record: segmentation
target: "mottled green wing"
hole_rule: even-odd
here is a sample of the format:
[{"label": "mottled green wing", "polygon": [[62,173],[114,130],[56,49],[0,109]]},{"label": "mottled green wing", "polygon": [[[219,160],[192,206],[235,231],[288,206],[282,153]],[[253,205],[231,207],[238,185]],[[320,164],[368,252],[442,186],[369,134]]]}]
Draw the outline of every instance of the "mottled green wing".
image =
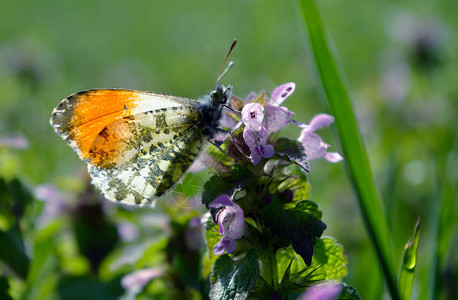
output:
[{"label": "mottled green wing", "polygon": [[[115,202],[138,206],[153,205],[155,200],[173,189],[176,183],[179,182],[201,151],[203,140],[200,123],[201,117],[197,108],[190,106],[178,106],[145,112],[125,118],[107,126],[99,135],[91,149],[91,153],[100,160],[95,164],[89,163],[88,168],[93,184],[102,191],[106,198]],[[104,156],[111,159],[103,160]]]}]

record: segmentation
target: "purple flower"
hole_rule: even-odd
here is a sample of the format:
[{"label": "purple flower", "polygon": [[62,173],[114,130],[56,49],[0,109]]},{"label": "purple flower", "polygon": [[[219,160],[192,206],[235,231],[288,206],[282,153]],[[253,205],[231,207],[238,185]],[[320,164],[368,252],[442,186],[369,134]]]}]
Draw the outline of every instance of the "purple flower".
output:
[{"label": "purple flower", "polygon": [[336,298],[340,293],[342,289],[342,285],[340,284],[336,284],[329,282],[324,283],[316,284],[307,289],[307,291],[298,299],[303,300],[331,300]]},{"label": "purple flower", "polygon": [[138,291],[140,290],[153,279],[162,276],[165,271],[161,268],[155,267],[157,268],[150,268],[139,270],[124,276],[121,280],[121,285],[127,290],[131,290]]},{"label": "purple flower", "polygon": [[17,135],[12,135],[10,136],[0,136],[0,148],[4,147],[14,149],[24,149],[28,148],[29,144],[28,140],[21,136]]},{"label": "purple flower", "polygon": [[274,152],[274,148],[271,144],[266,144],[268,135],[266,128],[261,126],[261,130],[254,135],[246,126],[243,132],[243,137],[246,143],[250,150],[251,154],[250,159],[254,165],[258,164],[262,157],[269,158],[273,156]]},{"label": "purple flower", "polygon": [[279,106],[282,102],[294,92],[295,88],[295,83],[291,82],[278,86],[272,93],[272,95],[270,100],[270,104],[275,106]]},{"label": "purple flower", "polygon": [[285,107],[280,105],[283,101],[293,93],[295,89],[295,83],[291,82],[282,85],[276,88],[273,92],[270,101],[266,105],[266,110],[264,120],[264,125],[269,132],[276,132],[280,130],[284,127],[291,122],[299,126],[304,124],[295,121],[291,118],[294,113],[290,111]]},{"label": "purple flower", "polygon": [[39,200],[44,202],[44,206],[41,214],[38,218],[38,223],[42,224],[46,224],[52,220],[59,217],[64,215],[68,209],[67,202],[63,193],[53,185],[49,184],[43,184],[35,187],[33,191],[34,196]]},{"label": "purple flower", "polygon": [[298,139],[303,145],[305,148],[308,160],[312,160],[324,157],[324,158],[330,162],[335,163],[343,160],[342,156],[336,152],[327,152],[327,148],[331,145],[325,143],[320,136],[313,132],[323,127],[329,126],[334,120],[334,117],[326,114],[319,114],[312,119],[308,127],[304,128],[301,133]]},{"label": "purple flower", "polygon": [[213,253],[216,255],[222,255],[224,252],[231,253],[236,249],[236,240],[243,236],[245,228],[245,223],[243,210],[226,195],[221,195],[210,204],[210,208],[216,209],[216,217],[214,218],[217,222],[219,226],[219,233],[224,237],[214,246]]},{"label": "purple flower", "polygon": [[242,121],[245,125],[252,133],[260,131],[263,126],[264,113],[264,109],[262,105],[258,103],[247,103],[243,108],[241,113]]},{"label": "purple flower", "polygon": [[247,103],[243,108],[241,113],[242,117],[242,121],[245,125],[245,128],[243,132],[243,137],[245,142],[249,148],[251,153],[250,159],[254,165],[258,164],[262,157],[268,158],[273,156],[274,152],[273,146],[266,144],[267,142],[268,133],[266,129],[263,125],[264,115],[264,109],[262,105],[258,103]]}]

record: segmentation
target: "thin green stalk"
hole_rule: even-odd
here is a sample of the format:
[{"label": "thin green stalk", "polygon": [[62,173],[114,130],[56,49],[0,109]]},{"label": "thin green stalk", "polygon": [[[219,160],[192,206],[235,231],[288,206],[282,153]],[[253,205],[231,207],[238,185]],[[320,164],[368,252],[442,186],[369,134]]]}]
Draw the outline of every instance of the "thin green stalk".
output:
[{"label": "thin green stalk", "polygon": [[399,289],[400,295],[402,300],[407,300],[411,299],[412,290],[414,281],[416,264],[417,262],[417,254],[419,235],[420,217],[416,224],[413,237],[408,242],[405,248],[404,252],[403,261],[401,267],[399,281]]},{"label": "thin green stalk", "polygon": [[335,118],[344,156],[348,171],[357,193],[361,212],[365,225],[377,254],[388,288],[393,299],[399,299],[393,264],[391,256],[391,243],[388,226],[366,153],[353,110],[343,73],[337,59],[333,49],[331,49],[323,26],[322,21],[314,0],[297,0],[302,14],[312,57],[314,64],[314,68],[322,90],[322,94],[329,104],[330,109]]},{"label": "thin green stalk", "polygon": [[427,286],[427,299],[445,299],[445,292],[443,288],[444,284],[442,278],[444,270],[447,266],[447,261],[450,257],[449,253],[450,249],[450,243],[456,223],[456,216],[454,207],[458,195],[457,191],[458,173],[456,166],[458,162],[458,131],[456,131],[453,146],[449,154],[445,154],[443,160],[436,161],[436,166],[438,166],[438,187],[437,198],[441,200],[436,202],[433,212],[432,225],[433,229],[434,247],[433,251],[434,255],[433,260],[429,267],[429,277]]},{"label": "thin green stalk", "polygon": [[271,285],[274,290],[277,291],[278,289],[278,272],[276,258],[275,254],[270,248],[269,250],[264,252],[260,258],[262,265],[261,272],[261,276],[267,283]]}]

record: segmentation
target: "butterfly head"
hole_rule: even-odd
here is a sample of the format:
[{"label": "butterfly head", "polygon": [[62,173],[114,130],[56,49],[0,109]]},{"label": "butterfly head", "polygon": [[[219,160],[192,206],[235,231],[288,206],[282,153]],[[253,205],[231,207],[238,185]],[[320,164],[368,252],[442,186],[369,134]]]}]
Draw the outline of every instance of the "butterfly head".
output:
[{"label": "butterfly head", "polygon": [[210,96],[212,104],[216,106],[222,105],[226,104],[231,97],[231,92],[232,88],[231,86],[225,87],[221,85],[216,85],[215,89],[211,92]]}]

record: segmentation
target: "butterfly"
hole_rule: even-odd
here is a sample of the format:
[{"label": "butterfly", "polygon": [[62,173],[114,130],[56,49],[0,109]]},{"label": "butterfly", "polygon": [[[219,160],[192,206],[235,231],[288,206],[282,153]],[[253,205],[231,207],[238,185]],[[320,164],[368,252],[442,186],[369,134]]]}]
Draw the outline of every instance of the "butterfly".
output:
[{"label": "butterfly", "polygon": [[[50,122],[51,126],[88,165],[88,171],[93,183],[108,200],[124,204],[140,206],[153,206],[156,199],[166,195],[183,177],[201,152],[206,142],[223,129],[217,128],[222,115],[222,110],[231,98],[231,86],[216,85],[210,94],[197,100],[157,93],[123,89],[99,89],[77,92],[64,99],[54,108]],[[236,43],[235,39],[223,64],[223,66]],[[232,61],[222,74],[217,76],[217,82],[231,66]]]}]

